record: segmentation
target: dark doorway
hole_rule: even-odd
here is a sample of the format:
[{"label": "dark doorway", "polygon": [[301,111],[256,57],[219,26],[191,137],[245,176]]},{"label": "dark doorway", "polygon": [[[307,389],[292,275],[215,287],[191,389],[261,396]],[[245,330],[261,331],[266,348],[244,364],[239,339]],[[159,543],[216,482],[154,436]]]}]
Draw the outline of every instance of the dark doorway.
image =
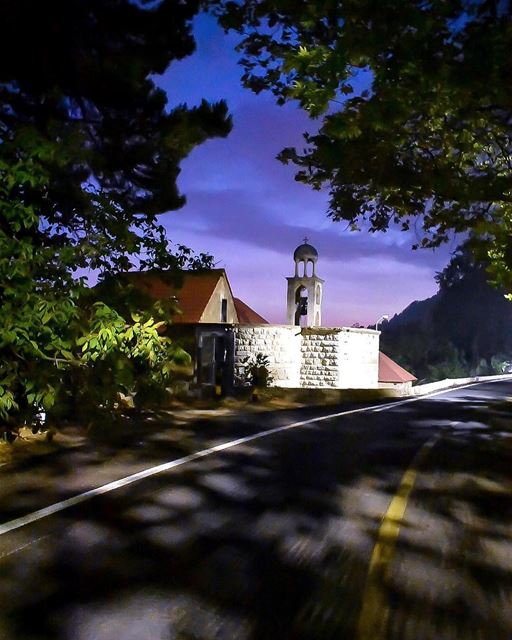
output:
[{"label": "dark doorway", "polygon": [[234,335],[232,329],[221,328],[215,329],[211,327],[198,329],[197,350],[197,364],[196,369],[197,381],[199,385],[217,393],[224,395],[232,390],[233,386],[234,362]]}]

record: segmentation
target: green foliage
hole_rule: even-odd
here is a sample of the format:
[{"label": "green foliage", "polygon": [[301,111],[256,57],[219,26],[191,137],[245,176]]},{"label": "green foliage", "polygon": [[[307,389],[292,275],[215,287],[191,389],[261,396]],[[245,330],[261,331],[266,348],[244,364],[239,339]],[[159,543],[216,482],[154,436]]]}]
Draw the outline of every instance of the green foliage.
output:
[{"label": "green foliage", "polygon": [[115,276],[133,267],[163,269],[173,273],[187,267],[198,268],[211,266],[212,258],[181,246],[171,250],[158,214],[181,207],[184,201],[176,186],[180,163],[195,147],[213,136],[226,136],[232,126],[224,102],[189,109],[184,105],[168,107],[165,93],[157,88],[151,78],[194,50],[190,23],[198,9],[197,3],[166,0],[151,5],[127,0],[42,2],[35,0],[8,0],[0,4],[1,39],[0,44],[0,418],[5,432],[13,433],[42,408],[56,417],[81,411],[88,407],[113,407],[120,391],[135,393],[144,385],[166,386],[173,363],[187,357],[165,334],[165,324],[172,311],[138,297],[134,291],[88,291],[82,274],[91,270]]},{"label": "green foliage", "polygon": [[511,357],[506,354],[500,353],[499,354],[493,355],[490,362],[490,374],[497,374],[510,373],[512,369],[512,361]]},{"label": "green foliage", "polygon": [[258,353],[254,356],[247,356],[241,360],[240,365],[241,365],[242,373],[239,383],[243,386],[250,386],[256,388],[265,388],[271,386],[274,380],[270,367],[270,361],[268,356],[262,353]]},{"label": "green foliage", "polygon": [[245,85],[256,91],[271,90],[280,104],[293,99],[321,122],[317,135],[305,135],[305,149],[285,149],[279,157],[298,166],[297,179],[317,189],[327,186],[330,191],[330,214],[334,220],[347,220],[353,229],[385,230],[394,224],[407,231],[412,225],[419,236],[417,247],[434,247],[447,240],[453,232],[468,232],[480,241],[480,247],[489,264],[492,280],[512,291],[512,84],[504,80],[510,76],[510,51],[512,47],[511,4],[500,0],[386,0],[376,3],[365,0],[294,2],[287,0],[249,0],[244,2],[212,1],[211,6],[226,29],[234,29],[245,36],[240,45]]},{"label": "green foliage", "polygon": [[[0,216],[4,224],[0,231],[0,416],[5,428],[15,432],[24,421],[31,422],[40,408],[57,414],[71,400],[71,406],[84,408],[94,406],[113,407],[118,398],[118,392],[137,393],[140,386],[152,384],[165,387],[170,378],[173,364],[189,361],[190,356],[177,347],[163,333],[165,322],[172,314],[172,308],[144,299],[133,288],[125,287],[120,283],[109,291],[87,289],[83,281],[72,276],[74,258],[70,253],[49,245],[43,248],[35,243],[40,226],[31,206],[25,206],[22,197],[27,187],[44,189],[46,177],[38,164],[34,162],[12,166],[3,165],[0,175]],[[184,266],[191,258],[196,267],[199,259],[186,250],[177,258]],[[105,294],[110,304],[97,300],[100,292]]]},{"label": "green foliage", "polygon": [[[427,379],[430,381],[436,381],[451,378],[457,378],[466,377],[474,373],[469,368],[467,363],[459,352],[451,343],[447,343],[445,347],[442,360],[434,364],[427,365]],[[483,371],[477,375],[485,375],[486,371]]]}]

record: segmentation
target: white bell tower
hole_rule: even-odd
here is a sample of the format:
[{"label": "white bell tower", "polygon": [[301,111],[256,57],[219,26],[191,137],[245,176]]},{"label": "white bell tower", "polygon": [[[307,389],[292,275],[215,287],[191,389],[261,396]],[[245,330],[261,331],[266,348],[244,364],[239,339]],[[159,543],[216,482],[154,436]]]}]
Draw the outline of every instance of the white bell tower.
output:
[{"label": "white bell tower", "polygon": [[316,265],[318,258],[318,252],[312,245],[308,244],[308,238],[304,238],[304,243],[297,247],[294,253],[295,273],[294,277],[287,277],[288,284],[287,301],[287,323],[293,325],[316,327],[321,326],[321,307],[323,295],[323,280],[316,275]]}]

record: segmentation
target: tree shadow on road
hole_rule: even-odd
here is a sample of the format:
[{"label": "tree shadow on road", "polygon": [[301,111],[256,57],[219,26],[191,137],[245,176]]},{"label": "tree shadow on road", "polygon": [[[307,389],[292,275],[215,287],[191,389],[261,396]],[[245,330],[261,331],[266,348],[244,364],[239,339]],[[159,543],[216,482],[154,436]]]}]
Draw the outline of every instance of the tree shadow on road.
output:
[{"label": "tree shadow on road", "polygon": [[[512,565],[510,490],[511,447],[502,422],[498,432],[492,419],[511,417],[507,406],[486,409],[470,395],[454,406],[431,402],[403,405],[399,412],[355,415],[341,422],[317,423],[247,443],[102,496],[36,524],[30,533],[10,534],[13,546],[1,560],[0,636],[6,640],[161,640],[357,638],[357,625],[370,562],[381,520],[418,447],[435,433],[444,434],[420,474],[402,525],[394,557],[382,585],[389,607],[389,638],[461,639],[509,637],[512,625],[505,612],[510,608]],[[166,438],[164,431],[156,427],[132,456],[119,457],[119,472],[136,463],[142,468],[230,438],[232,428],[203,423],[181,438]],[[106,452],[82,451],[82,458],[61,456],[47,477],[49,495],[58,500],[70,493],[69,479],[79,475],[75,488],[101,476]],[[37,475],[21,474],[21,493],[5,506],[4,521],[35,504],[44,471]],[[255,424],[238,425],[237,434],[255,432]],[[270,415],[258,428],[275,426]]]}]

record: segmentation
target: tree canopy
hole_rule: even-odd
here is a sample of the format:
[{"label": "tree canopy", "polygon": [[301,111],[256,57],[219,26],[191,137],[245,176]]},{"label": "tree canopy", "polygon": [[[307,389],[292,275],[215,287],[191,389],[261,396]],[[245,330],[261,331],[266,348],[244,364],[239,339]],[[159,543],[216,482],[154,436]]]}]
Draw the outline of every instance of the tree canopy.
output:
[{"label": "tree canopy", "polygon": [[317,188],[330,188],[330,217],[374,230],[385,230],[395,223],[402,229],[417,228],[418,240],[414,246],[434,247],[447,240],[452,232],[470,233],[489,259],[492,277],[512,291],[512,87],[509,81],[512,71],[512,9],[508,0],[332,0],[301,3],[288,0],[248,0],[244,2],[223,1],[210,3],[226,29],[234,29],[245,35],[240,45],[245,84],[255,91],[271,90],[280,104],[294,99],[314,117],[322,119],[317,134],[305,136],[305,149],[284,149],[279,158],[298,167],[296,179]]},{"label": "tree canopy", "polygon": [[117,311],[113,300],[101,300],[87,292],[82,274],[89,269],[111,274],[127,270],[131,266],[169,268],[210,264],[209,256],[194,257],[184,246],[171,252],[164,228],[157,216],[184,204],[176,184],[181,162],[195,146],[214,136],[226,136],[232,126],[225,102],[190,108],[178,103],[169,107],[164,93],[151,78],[194,50],[191,21],[198,9],[198,2],[174,0],[156,2],[120,0],[6,0],[0,4],[2,35],[0,42],[0,418],[18,421],[23,414],[54,406],[59,394],[72,392],[68,379],[96,381],[96,403],[123,384],[128,386],[146,374],[162,380],[174,356],[182,356],[162,333],[162,313],[147,304],[143,310],[122,304]]},{"label": "tree canopy", "polygon": [[[43,224],[39,232],[42,243],[58,248],[74,246],[75,267],[107,268],[127,266],[125,253],[140,253],[143,245],[151,262],[161,248],[162,228],[155,224],[157,214],[179,208],[185,202],[176,185],[180,163],[194,147],[213,136],[227,135],[231,126],[226,104],[203,104],[191,109],[179,104],[168,110],[166,93],[154,85],[151,75],[163,72],[170,63],[193,53],[194,42],[191,32],[191,19],[197,11],[197,3],[164,0],[149,8],[127,0],[53,0],[43,3],[32,0],[7,0],[0,5],[0,20],[3,30],[0,46],[0,127],[1,157],[5,162],[36,161],[46,171],[48,182],[45,189],[35,189],[23,199],[36,207]],[[165,259],[165,251],[160,251],[158,259]]]}]

